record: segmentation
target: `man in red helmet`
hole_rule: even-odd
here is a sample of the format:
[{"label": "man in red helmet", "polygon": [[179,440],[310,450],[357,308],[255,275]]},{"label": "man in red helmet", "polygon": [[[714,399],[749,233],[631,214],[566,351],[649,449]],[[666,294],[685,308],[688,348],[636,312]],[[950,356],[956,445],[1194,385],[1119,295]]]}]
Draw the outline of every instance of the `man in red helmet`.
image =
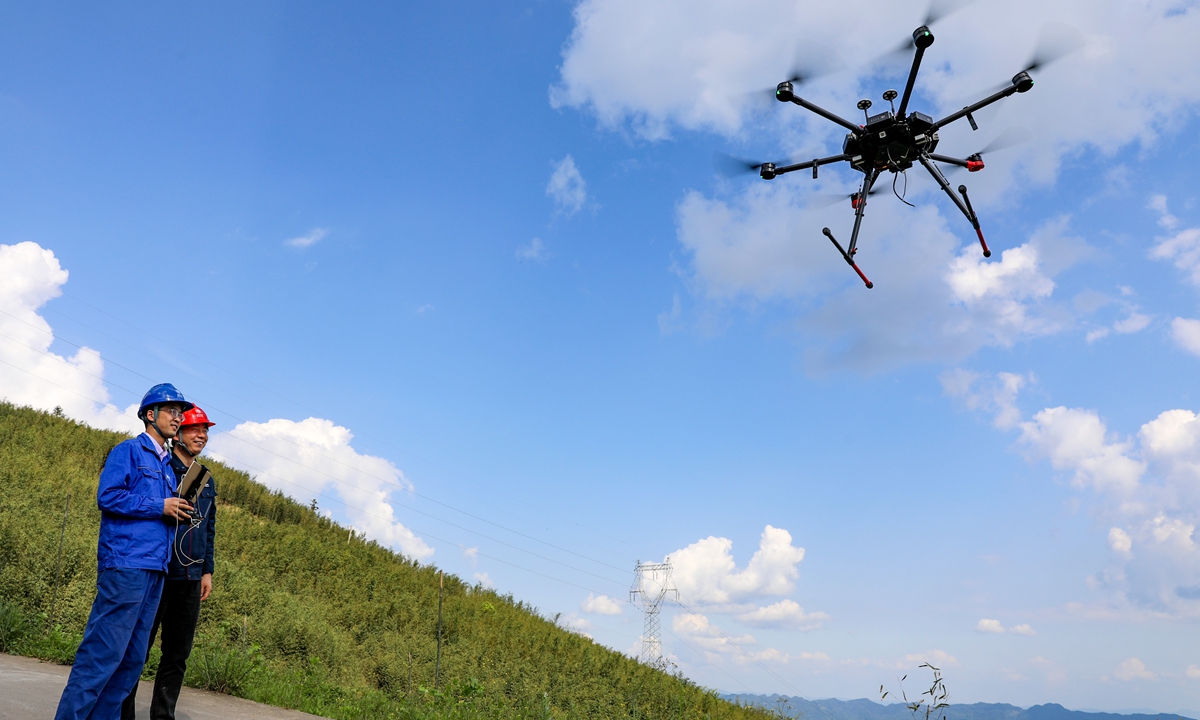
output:
[{"label": "man in red helmet", "polygon": [[[201,466],[192,496],[193,513],[185,520],[177,521],[168,573],[152,628],[148,648],[161,628],[161,658],[156,675],[150,707],[150,719],[155,720],[174,720],[176,706],[192,646],[201,603],[211,594],[214,565],[213,543],[215,535],[216,507],[215,503],[216,491],[213,478],[205,466]],[[208,442],[208,429],[214,425],[198,405],[183,414],[174,444],[170,465],[181,483]],[[135,720],[136,682],[122,706],[122,720]]]}]

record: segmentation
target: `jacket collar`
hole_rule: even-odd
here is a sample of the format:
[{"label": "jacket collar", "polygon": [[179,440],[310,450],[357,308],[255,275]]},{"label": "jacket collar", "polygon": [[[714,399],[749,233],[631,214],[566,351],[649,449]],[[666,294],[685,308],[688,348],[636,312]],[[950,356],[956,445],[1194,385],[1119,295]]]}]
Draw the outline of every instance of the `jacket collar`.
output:
[{"label": "jacket collar", "polygon": [[138,438],[144,448],[155,454],[161,461],[165,461],[169,455],[163,455],[163,450],[158,445],[145,430]]}]

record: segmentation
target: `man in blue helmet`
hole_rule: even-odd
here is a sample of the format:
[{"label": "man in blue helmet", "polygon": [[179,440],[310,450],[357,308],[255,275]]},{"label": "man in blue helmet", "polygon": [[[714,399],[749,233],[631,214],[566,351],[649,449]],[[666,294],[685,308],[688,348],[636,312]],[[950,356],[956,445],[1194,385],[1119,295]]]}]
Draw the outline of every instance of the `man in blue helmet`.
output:
[{"label": "man in blue helmet", "polygon": [[56,720],[114,720],[119,717],[122,702],[140,676],[146,657],[150,632],[162,592],[170,558],[174,524],[165,520],[187,520],[191,505],[175,496],[177,484],[165,442],[177,434],[183,413],[193,407],[173,385],[166,383],[151,387],[142,400],[138,414],[145,426],[145,433],[116,445],[110,452],[100,475],[96,501],[102,513],[97,554],[98,564],[97,593],[74,664],[57,709]]}]

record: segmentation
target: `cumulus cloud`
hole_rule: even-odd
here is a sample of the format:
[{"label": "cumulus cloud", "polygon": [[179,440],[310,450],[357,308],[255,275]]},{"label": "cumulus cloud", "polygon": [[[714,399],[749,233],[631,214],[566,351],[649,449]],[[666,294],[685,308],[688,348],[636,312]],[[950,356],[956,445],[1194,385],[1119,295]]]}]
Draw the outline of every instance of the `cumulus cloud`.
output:
[{"label": "cumulus cloud", "polygon": [[1112,675],[1119,680],[1125,681],[1140,680],[1152,680],[1156,678],[1155,674],[1149,671],[1141,660],[1135,657],[1132,657],[1127,659],[1113,671]]},{"label": "cumulus cloud", "polygon": [[1130,456],[1132,441],[1111,436],[1104,423],[1094,411],[1060,407],[1041,410],[1031,420],[1020,424],[1022,441],[1032,456],[1047,458],[1055,469],[1074,471],[1073,484],[1077,487],[1091,487],[1102,492],[1107,491],[1128,495],[1137,489],[1140,477],[1145,470],[1145,463]]},{"label": "cumulus cloud", "polygon": [[979,373],[956,367],[943,373],[939,377],[945,394],[961,402],[968,410],[994,413],[993,424],[1000,429],[1010,429],[1016,426],[1022,417],[1016,403],[1016,399],[1021,389],[1035,380],[1031,373],[1027,376],[1004,372],[986,376]]},{"label": "cumulus cloud", "polygon": [[586,184],[572,157],[569,153],[560,161],[554,164],[554,169],[546,189],[546,194],[554,200],[557,211],[568,216],[573,215],[583,208],[587,200]]},{"label": "cumulus cloud", "polygon": [[804,558],[805,549],[792,546],[792,535],[786,530],[767,525],[761,536],[758,549],[744,569],[738,569],[732,555],[732,541],[727,538],[709,537],[670,554],[674,581],[684,602],[714,605],[726,605],[762,595],[783,595],[792,591],[799,574],[797,566]]},{"label": "cumulus cloud", "polygon": [[1129,534],[1123,529],[1114,527],[1110,529],[1108,537],[1110,548],[1116,553],[1123,556],[1129,556],[1132,548],[1132,540]]},{"label": "cumulus cloud", "polygon": [[924,663],[928,663],[937,667],[943,667],[951,665],[958,665],[959,662],[956,657],[940,649],[936,649],[925,652],[905,655],[901,662],[897,664],[897,668],[906,668]]},{"label": "cumulus cloud", "polygon": [[[1174,265],[1185,273],[1189,283],[1200,288],[1200,227],[1182,229],[1167,237],[1159,238],[1150,253],[1150,258],[1172,261]],[[1159,225],[1171,232],[1175,231],[1180,223],[1179,219],[1167,211],[1167,197],[1159,195],[1152,199],[1150,207],[1160,213]]]},{"label": "cumulus cloud", "polygon": [[1200,679],[1200,666],[1194,665],[1195,664],[1187,666],[1185,673],[1186,677],[1190,679]]},{"label": "cumulus cloud", "polygon": [[604,594],[597,596],[590,592],[589,595],[581,604],[581,608],[585,613],[613,616],[620,615],[622,611],[622,604],[616,600]]},{"label": "cumulus cloud", "polygon": [[737,615],[737,619],[751,626],[802,631],[809,631],[819,629],[825,621],[829,620],[829,616],[823,612],[806,613],[802,607],[791,599],[785,599],[776,603],[758,608]]},{"label": "cumulus cloud", "polygon": [[412,488],[402,472],[386,459],[358,453],[351,445],[352,432],[326,419],[309,418],[300,422],[275,418],[264,423],[244,422],[227,432],[213,435],[208,452],[216,458],[255,475],[257,480],[302,502],[321,495],[335,495],[347,504],[347,515],[358,530],[386,547],[392,547],[413,558],[426,560],[435,550],[395,519],[395,511],[388,497],[394,492]]},{"label": "cumulus cloud", "polygon": [[1171,327],[1172,337],[1179,346],[1193,355],[1200,356],[1200,320],[1176,317],[1172,322]]},{"label": "cumulus cloud", "polygon": [[748,649],[758,641],[750,634],[732,635],[725,633],[704,615],[697,613],[684,613],[672,617],[672,628],[675,633],[682,636],[689,645],[699,648],[710,662],[718,662],[723,658],[728,658],[738,664],[745,664],[756,661],[764,662],[787,663],[790,656],[774,648],[768,648],[761,650]]},{"label": "cumulus cloud", "polygon": [[977,624],[975,628],[976,632],[988,634],[1003,634],[1008,633],[1025,636],[1031,636],[1036,635],[1036,631],[1028,624],[1020,624],[1006,629],[999,620],[993,619],[981,619]]},{"label": "cumulus cloud", "polygon": [[983,633],[991,633],[1000,634],[1006,632],[999,620],[991,619],[982,619],[976,624],[975,631]]},{"label": "cumulus cloud", "polygon": [[137,401],[123,410],[112,403],[108,387],[104,384],[105,369],[100,354],[91,348],[79,347],[73,355],[60,355],[50,351],[55,339],[50,325],[38,311],[49,301],[60,296],[69,275],[52,252],[32,242],[0,246],[0,325],[0,397],[18,405],[26,405],[48,411],[58,407],[65,415],[93,426],[136,434],[142,431],[143,425],[136,417]]},{"label": "cumulus cloud", "polygon": [[520,260],[527,260],[535,262],[543,262],[548,258],[548,254],[542,240],[535,237],[528,243],[518,246],[516,250],[516,257]]},{"label": "cumulus cloud", "polygon": [[486,588],[494,588],[494,583],[486,572],[476,572],[472,576],[478,584]]},{"label": "cumulus cloud", "polygon": [[324,238],[328,233],[327,229],[315,228],[306,235],[291,238],[284,241],[284,244],[290,247],[301,249],[310,247]]}]

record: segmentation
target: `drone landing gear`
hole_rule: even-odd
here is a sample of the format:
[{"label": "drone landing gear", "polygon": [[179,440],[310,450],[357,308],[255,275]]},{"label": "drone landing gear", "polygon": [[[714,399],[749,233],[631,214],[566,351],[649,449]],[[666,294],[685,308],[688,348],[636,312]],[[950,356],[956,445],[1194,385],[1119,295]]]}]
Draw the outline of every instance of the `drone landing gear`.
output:
[{"label": "drone landing gear", "polygon": [[[976,232],[982,248],[984,257],[991,257],[991,252],[986,243],[977,217],[970,202],[965,185],[960,185],[958,189],[962,196],[961,200],[955,193],[939,169],[930,160],[929,156],[925,153],[921,153],[918,157],[920,163],[925,167],[938,183],[941,188],[950,198],[972,225]],[[966,161],[962,161],[963,166],[966,167]]]},{"label": "drone landing gear", "polygon": [[847,252],[834,237],[828,227],[824,227],[822,231],[824,235],[828,237],[846,261],[855,271],[865,284],[868,289],[873,288],[873,284],[856,264],[853,258],[854,250]]}]

